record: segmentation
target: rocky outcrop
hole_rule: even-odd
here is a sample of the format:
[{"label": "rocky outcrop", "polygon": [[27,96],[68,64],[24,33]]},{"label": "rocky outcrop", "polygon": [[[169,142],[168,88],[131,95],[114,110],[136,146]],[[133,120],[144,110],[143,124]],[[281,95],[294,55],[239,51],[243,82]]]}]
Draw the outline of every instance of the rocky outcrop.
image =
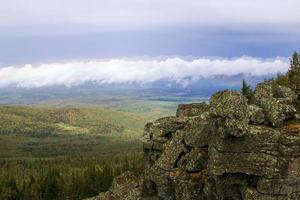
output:
[{"label": "rocky outcrop", "polygon": [[291,90],[280,86],[274,87],[267,83],[258,85],[254,93],[255,100],[253,105],[248,105],[246,98],[236,91],[225,91],[214,94],[211,98],[209,103],[179,105],[176,117],[167,117],[145,125],[144,160],[144,173],[138,178],[126,174],[116,179],[110,191],[101,195],[97,199],[130,199],[153,200],[217,200],[221,199],[244,200],[293,200],[300,199],[300,121],[295,117],[297,113],[293,104],[295,96]]},{"label": "rocky outcrop", "polygon": [[104,193],[101,193],[99,196],[87,199],[85,200],[134,200],[141,199],[141,192],[139,182],[139,178],[134,175],[130,172],[126,172],[118,177],[114,180],[110,190]]}]

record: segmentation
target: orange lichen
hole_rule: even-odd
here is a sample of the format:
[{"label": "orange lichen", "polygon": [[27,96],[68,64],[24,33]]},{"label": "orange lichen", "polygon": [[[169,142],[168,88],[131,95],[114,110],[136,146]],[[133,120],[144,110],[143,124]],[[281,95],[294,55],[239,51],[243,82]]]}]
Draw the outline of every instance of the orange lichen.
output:
[{"label": "orange lichen", "polygon": [[285,133],[289,134],[294,135],[300,134],[300,124],[288,124],[290,125],[286,125],[283,129],[285,132]]},{"label": "orange lichen", "polygon": [[173,171],[170,173],[170,176],[176,178],[174,177],[178,177],[181,176],[183,172],[181,171],[183,170],[177,169]]},{"label": "orange lichen", "polygon": [[208,179],[208,170],[206,169],[201,170],[203,171],[190,173],[189,174],[191,178],[191,179],[196,180],[203,181],[201,182],[206,182]]}]

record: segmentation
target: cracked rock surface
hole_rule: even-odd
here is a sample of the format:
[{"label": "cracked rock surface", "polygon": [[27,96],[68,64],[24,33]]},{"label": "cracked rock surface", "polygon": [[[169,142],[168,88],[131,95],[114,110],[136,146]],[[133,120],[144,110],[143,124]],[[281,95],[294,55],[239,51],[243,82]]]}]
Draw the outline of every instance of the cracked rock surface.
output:
[{"label": "cracked rock surface", "polygon": [[93,199],[108,200],[120,199],[163,200],[271,200],[300,200],[300,123],[293,102],[296,96],[290,89],[279,86],[274,88],[267,83],[262,83],[257,86],[254,93],[254,105],[248,105],[246,98],[236,91],[225,91],[214,94],[209,103],[189,104],[183,104],[179,105],[176,116],[162,118],[145,126],[145,141],[143,146],[144,154],[144,171],[139,178],[128,172],[117,178],[108,192],[102,193]]}]

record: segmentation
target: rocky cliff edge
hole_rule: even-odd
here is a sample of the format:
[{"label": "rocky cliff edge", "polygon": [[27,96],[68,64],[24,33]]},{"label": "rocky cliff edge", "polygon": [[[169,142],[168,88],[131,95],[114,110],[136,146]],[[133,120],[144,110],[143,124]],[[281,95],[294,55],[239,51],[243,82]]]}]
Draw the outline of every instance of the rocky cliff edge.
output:
[{"label": "rocky cliff edge", "polygon": [[152,123],[145,124],[145,141],[143,145],[144,157],[144,171],[139,178],[128,172],[115,179],[109,191],[91,199],[106,200],[187,200],[216,200],[220,199],[237,200],[277,200],[300,199],[300,125],[299,114],[294,107],[294,101],[297,97],[288,87],[274,86],[268,83],[262,83],[257,86],[254,92],[254,103],[249,105],[247,99],[237,91],[224,91],[214,94],[208,103],[200,103],[179,105],[176,115],[159,119]]}]

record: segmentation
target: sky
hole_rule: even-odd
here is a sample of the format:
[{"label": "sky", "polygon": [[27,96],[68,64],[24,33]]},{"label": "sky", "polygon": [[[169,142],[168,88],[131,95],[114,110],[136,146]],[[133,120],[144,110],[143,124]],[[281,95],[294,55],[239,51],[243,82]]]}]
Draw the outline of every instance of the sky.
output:
[{"label": "sky", "polygon": [[[135,60],[135,64],[144,61],[159,62],[163,59],[166,64],[168,59],[174,58],[190,63],[209,58],[212,63],[222,60],[233,61],[247,56],[252,58],[253,63],[248,61],[249,65],[244,66],[246,72],[258,59],[262,62],[265,69],[269,69],[269,59],[273,62],[285,60],[285,65],[280,67],[287,67],[288,58],[294,50],[299,50],[300,44],[300,0],[210,0],[79,0],[1,0],[0,13],[0,69],[0,77],[4,76],[3,68],[12,69],[27,68],[28,64],[37,70],[48,64],[50,66],[58,66],[62,73],[66,72],[63,68],[73,63],[81,63],[79,69],[89,66],[89,62],[98,63],[101,67],[106,59],[107,63],[114,59],[119,60],[119,67],[128,66],[128,59]],[[203,70],[206,65],[202,62],[198,62],[198,68]],[[273,73],[277,73],[279,67],[275,66]],[[173,68],[170,64],[163,67]]]},{"label": "sky", "polygon": [[233,0],[163,0],[33,0],[1,0],[0,13],[0,64],[10,64],[80,59],[134,57],[170,55],[199,57],[203,56],[236,57],[244,55],[258,57],[273,57],[280,56],[287,57],[300,46],[300,0],[243,0],[239,1]]}]

